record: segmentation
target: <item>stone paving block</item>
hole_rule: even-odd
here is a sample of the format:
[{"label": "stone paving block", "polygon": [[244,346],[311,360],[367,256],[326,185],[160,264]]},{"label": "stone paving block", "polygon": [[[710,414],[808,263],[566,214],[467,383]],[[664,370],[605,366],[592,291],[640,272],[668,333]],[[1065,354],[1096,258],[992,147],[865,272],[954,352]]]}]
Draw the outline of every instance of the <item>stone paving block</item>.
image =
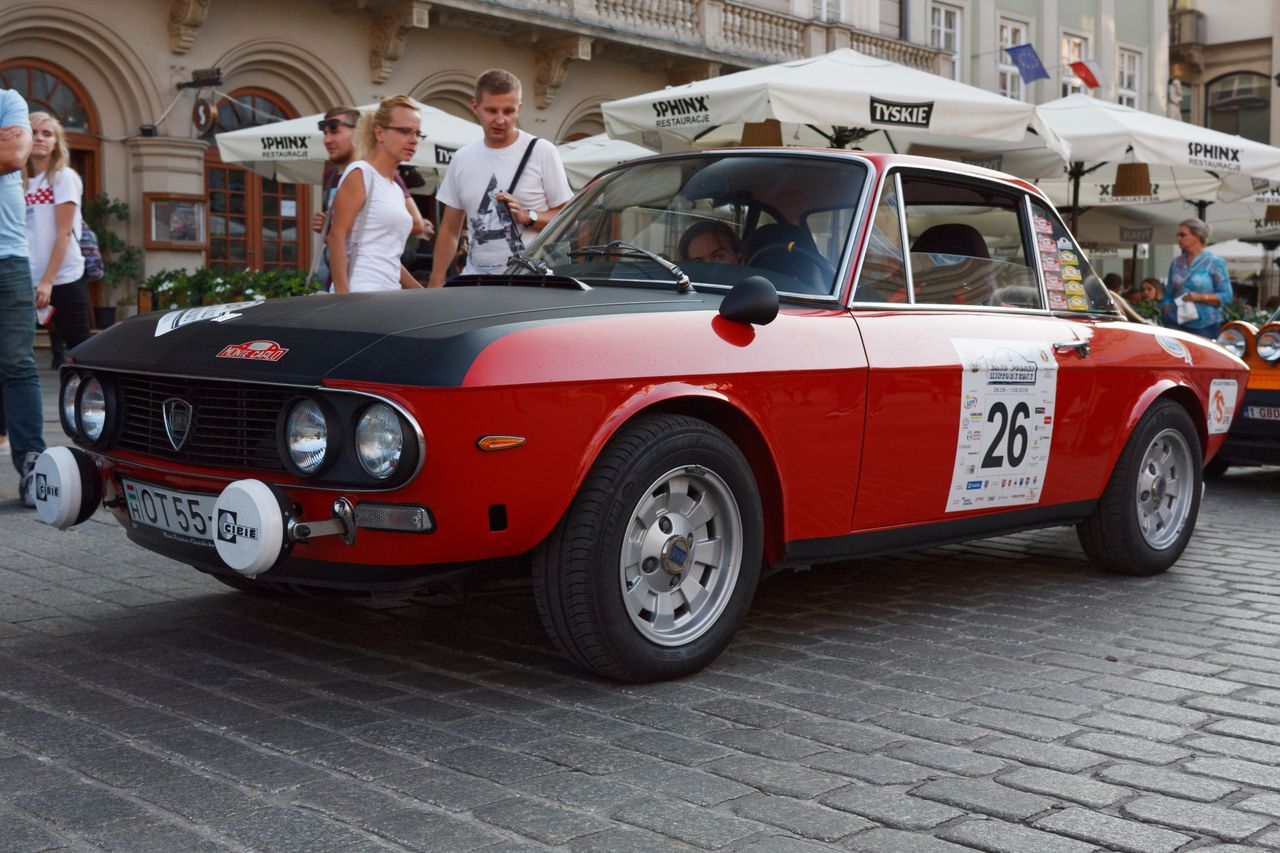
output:
[{"label": "stone paving block", "polygon": [[1192,840],[1191,836],[1137,822],[1079,808],[1070,808],[1036,821],[1035,826],[1048,832],[1059,834],[1129,853],[1170,853]]},{"label": "stone paving block", "polygon": [[830,752],[810,757],[803,762],[805,766],[859,779],[874,784],[892,785],[914,783],[937,777],[939,772],[919,765],[883,756],[844,752]]},{"label": "stone paving block", "polygon": [[1130,735],[1149,740],[1171,742],[1187,735],[1192,731],[1184,727],[1128,715],[1104,711],[1100,713],[1089,714],[1080,718],[1077,722],[1083,726]]},{"label": "stone paving block", "polygon": [[1241,841],[1273,824],[1270,820],[1259,815],[1246,814],[1230,809],[1161,796],[1148,796],[1129,801],[1121,807],[1122,814],[1145,822],[1159,824],[1187,832],[1212,835],[1230,841]]},{"label": "stone paving block", "polygon": [[1180,744],[1198,752],[1255,761],[1266,764],[1276,765],[1280,763],[1280,746],[1237,737],[1231,737],[1214,734],[1195,735],[1184,739]]},{"label": "stone paving block", "polygon": [[534,742],[545,738],[552,733],[541,726],[528,725],[513,717],[493,714],[485,714],[466,717],[443,725],[445,730],[470,739],[481,741],[493,746],[519,750],[527,747]]},{"label": "stone paving block", "polygon": [[1172,725],[1193,728],[1200,725],[1210,718],[1208,714],[1182,707],[1134,697],[1123,697],[1113,701],[1100,703],[1106,710],[1120,714],[1164,722]]},{"label": "stone paving block", "polygon": [[790,836],[780,835],[761,838],[749,838],[735,845],[736,853],[819,853],[830,850],[829,846],[815,842],[808,841]]},{"label": "stone paving block", "polygon": [[971,853],[972,848],[951,843],[928,835],[889,828],[879,828],[863,833],[848,841],[846,846],[860,853]]},{"label": "stone paving block", "polygon": [[616,819],[689,844],[708,849],[719,848],[759,831],[762,827],[756,822],[712,813],[700,808],[657,798],[645,798],[622,804],[612,816]]},{"label": "stone paving block", "polygon": [[420,762],[363,744],[351,742],[338,742],[316,747],[296,754],[296,759],[341,772],[365,781],[371,781],[390,775],[409,771],[422,766]]},{"label": "stone paving block", "polygon": [[523,797],[516,797],[479,807],[471,811],[475,817],[484,822],[553,846],[563,845],[575,838],[588,834],[606,831],[611,826],[608,822],[596,817]]},{"label": "stone paving block", "polygon": [[955,715],[955,720],[962,723],[967,723],[1043,742],[1049,742],[1066,737],[1080,730],[1079,726],[1033,715],[991,708],[975,708]]},{"label": "stone paving block", "polygon": [[1078,772],[1097,765],[1107,760],[1105,756],[1086,750],[1052,744],[1046,744],[1019,738],[997,738],[975,746],[976,752],[1014,760],[1027,764],[1067,772]]},{"label": "stone paving block", "polygon": [[1079,703],[1055,700],[1042,697],[1016,693],[994,692],[980,697],[975,700],[979,704],[988,707],[1018,712],[1065,721],[1073,720],[1081,715],[1083,709]]},{"label": "stone paving block", "polygon": [[1150,682],[1131,677],[1117,676],[1100,676],[1083,682],[1084,686],[1106,692],[1148,699],[1152,701],[1176,704],[1194,695],[1192,691]]},{"label": "stone paving block", "polygon": [[1280,819],[1280,795],[1274,794],[1257,794],[1247,799],[1235,802],[1232,807],[1248,811],[1268,815],[1274,818]]},{"label": "stone paving block", "polygon": [[819,798],[822,803],[831,807],[856,814],[886,826],[907,830],[923,830],[932,828],[962,815],[962,811],[948,806],[921,799],[889,789],[866,786],[853,786],[838,792]]},{"label": "stone paving block", "polygon": [[1068,742],[1075,746],[1120,758],[1135,760],[1153,764],[1168,764],[1191,755],[1190,751],[1177,746],[1160,743],[1120,734],[1087,733],[1073,738]]},{"label": "stone paving block", "polygon": [[925,783],[912,790],[912,795],[957,807],[966,810],[1014,821],[1027,819],[1057,805],[1057,800],[1012,789],[986,779],[948,778]]},{"label": "stone paving block", "polygon": [[539,756],[560,766],[594,775],[605,775],[647,762],[647,758],[633,751],[597,741],[587,741],[566,736],[537,741],[524,748],[526,752]]},{"label": "stone paving block", "polygon": [[50,789],[16,796],[11,801],[14,805],[43,819],[64,830],[85,831],[116,822],[149,817],[145,809],[131,800],[103,788],[82,784],[67,787]]},{"label": "stone paving block", "polygon": [[485,780],[437,767],[428,767],[423,769],[395,775],[383,779],[382,783],[410,797],[453,811],[466,811],[482,805],[508,798],[511,794],[506,789]]},{"label": "stone paving block", "polygon": [[71,842],[64,838],[54,834],[31,820],[11,814],[0,813],[0,842],[6,849],[31,853],[42,853],[46,851],[71,847]]},{"label": "stone paving block", "polygon": [[739,756],[720,759],[701,768],[720,776],[735,780],[763,792],[794,797],[814,797],[847,784],[847,779],[830,773],[790,764],[752,756]]},{"label": "stone paving block", "polygon": [[1280,723],[1280,707],[1249,701],[1213,696],[1193,698],[1186,703],[1190,707],[1209,712],[1215,715],[1241,718],[1271,724]]},{"label": "stone paving block", "polygon": [[614,716],[633,723],[689,737],[696,737],[707,732],[724,728],[724,720],[711,715],[684,708],[678,710],[673,706],[657,703],[641,703],[634,706],[621,708],[611,712]]},{"label": "stone paving block", "polygon": [[235,754],[229,758],[211,762],[208,769],[234,781],[270,792],[278,792],[304,784],[328,778],[328,774],[322,770],[297,760],[277,754],[246,752]]},{"label": "stone paving block", "polygon": [[593,812],[612,811],[619,804],[640,793],[638,789],[614,779],[604,778],[570,770],[566,770],[517,783],[514,787],[520,792],[555,801],[575,808]]},{"label": "stone paving block", "polygon": [[[663,732],[641,730],[614,741],[616,745],[644,754],[685,765],[694,766],[732,754],[731,750],[712,744],[708,744],[696,739]],[[744,730],[759,733],[758,730]]]},{"label": "stone paving block", "polygon": [[502,842],[502,836],[473,823],[419,808],[401,808],[372,814],[359,822],[361,828],[412,850],[433,850],[466,851],[484,849]]},{"label": "stone paving block", "polygon": [[0,797],[8,799],[15,795],[67,787],[79,781],[73,773],[46,762],[41,762],[23,755],[17,755],[12,757],[0,759]]},{"label": "stone paving block", "polygon": [[1200,802],[1214,802],[1240,789],[1238,785],[1189,774],[1173,768],[1130,764],[1118,764],[1103,769],[1097,773],[1098,778],[1120,785]]},{"label": "stone paving block", "polygon": [[1189,772],[1274,790],[1280,790],[1280,768],[1251,761],[1223,758],[1211,758],[1197,757],[1185,763],[1182,768]]},{"label": "stone paving block", "polygon": [[737,698],[724,698],[694,705],[694,709],[741,725],[764,729],[775,728],[799,717],[796,712],[771,706],[760,702]]},{"label": "stone paving block", "polygon": [[686,768],[654,762],[646,765],[635,767],[617,774],[616,779],[656,793],[680,799],[701,806],[714,806],[726,801],[759,792],[756,788],[733,779],[714,775],[701,769]]},{"label": "stone paving block", "polygon": [[966,846],[993,853],[1079,853],[1093,853],[1097,848],[1091,843],[1074,840],[1016,824],[998,820],[969,820],[945,827],[938,831],[939,836]]},{"label": "stone paving block", "polygon": [[826,808],[808,801],[784,797],[763,795],[754,795],[736,800],[729,804],[732,811],[742,817],[784,829],[804,838],[831,842],[852,834],[874,828],[875,824],[847,812]]},{"label": "stone paving block", "polygon": [[441,753],[438,760],[441,764],[466,773],[486,778],[501,784],[505,784],[553,772],[560,768],[552,762],[483,745],[469,745]]},{"label": "stone paving block", "polygon": [[808,712],[835,719],[857,722],[865,720],[883,712],[883,707],[855,699],[814,692],[789,692],[774,694],[770,698],[774,701]]},{"label": "stone paving block", "polygon": [[276,718],[248,725],[235,727],[238,735],[252,742],[282,753],[293,754],[316,747],[341,741],[343,736],[335,732],[285,718]]},{"label": "stone paving block", "polygon": [[[612,829],[608,831],[581,837],[571,842],[567,848],[575,853],[654,853],[654,851],[687,851],[699,849],[678,842],[674,839],[639,829]],[[500,848],[485,848],[484,853],[500,853]],[[539,846],[538,850],[545,849]]]},{"label": "stone paving block", "polygon": [[215,820],[208,824],[209,828],[241,845],[258,850],[268,850],[274,853],[307,853],[366,842],[366,837],[336,822],[317,813],[295,808],[271,807],[260,811],[236,815]]},{"label": "stone paving block", "polygon": [[388,715],[382,712],[339,701],[318,699],[313,701],[287,706],[281,710],[289,715],[321,727],[341,730],[370,725],[388,719]]},{"label": "stone paving block", "polygon": [[983,776],[995,773],[1006,767],[1006,763],[996,758],[984,756],[969,750],[923,741],[914,741],[887,751],[888,756],[910,762],[922,766],[968,776]]},{"label": "stone paving block", "polygon": [[825,745],[779,732],[744,728],[733,728],[708,733],[705,737],[714,743],[731,747],[737,750],[772,759],[793,761],[822,752],[827,749]]},{"label": "stone paving block", "polygon": [[140,851],[181,851],[185,853],[223,853],[228,849],[226,845],[203,836],[185,826],[157,821],[137,820],[111,824],[107,827],[86,833],[86,837],[96,851],[109,851],[113,853],[136,853]]},{"label": "stone paving block", "polygon": [[108,749],[79,753],[69,757],[67,763],[80,772],[114,787],[127,789],[187,775],[190,769],[178,763],[150,754],[130,746],[121,746]]},{"label": "stone paving block", "polygon": [[903,713],[892,713],[878,716],[869,721],[875,725],[894,732],[927,740],[953,745],[967,744],[989,735],[988,731],[977,726]]},{"label": "stone paving block", "polygon": [[808,718],[786,724],[781,728],[788,733],[827,745],[860,752],[872,752],[904,738],[896,732],[888,732],[875,726],[821,718]]},{"label": "stone paving block", "polygon": [[996,781],[1005,786],[1079,803],[1097,809],[1104,809],[1129,796],[1133,793],[1125,788],[1096,781],[1085,776],[1038,767],[1029,767],[1019,769],[999,776]]}]

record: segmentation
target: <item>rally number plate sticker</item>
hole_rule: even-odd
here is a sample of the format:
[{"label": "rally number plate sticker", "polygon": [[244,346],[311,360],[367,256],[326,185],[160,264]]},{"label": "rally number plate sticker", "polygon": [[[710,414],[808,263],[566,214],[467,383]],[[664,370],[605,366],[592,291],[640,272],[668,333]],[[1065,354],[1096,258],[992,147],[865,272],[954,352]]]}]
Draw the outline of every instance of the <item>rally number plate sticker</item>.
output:
[{"label": "rally number plate sticker", "polygon": [[129,515],[135,523],[160,529],[173,539],[213,544],[213,514],[216,495],[182,492],[122,478],[121,482]]},{"label": "rally number plate sticker", "polygon": [[946,507],[946,512],[962,511],[1038,503],[1043,490],[1052,439],[1058,370],[1057,363],[1047,344],[1024,341],[952,339],[963,370],[955,464]]}]

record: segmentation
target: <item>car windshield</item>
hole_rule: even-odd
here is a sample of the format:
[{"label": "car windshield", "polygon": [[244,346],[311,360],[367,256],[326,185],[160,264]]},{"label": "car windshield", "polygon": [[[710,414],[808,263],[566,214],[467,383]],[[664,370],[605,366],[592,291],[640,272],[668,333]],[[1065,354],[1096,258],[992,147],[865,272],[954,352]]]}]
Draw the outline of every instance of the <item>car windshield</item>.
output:
[{"label": "car windshield", "polygon": [[639,163],[611,172],[587,188],[545,229],[528,253],[534,260],[544,262],[556,272],[594,285],[673,282],[672,272],[647,253],[654,253],[678,265],[696,286],[730,287],[750,275],[765,275],[780,292],[818,297],[832,294],[868,173],[863,162],[846,157],[724,153],[695,155]]}]

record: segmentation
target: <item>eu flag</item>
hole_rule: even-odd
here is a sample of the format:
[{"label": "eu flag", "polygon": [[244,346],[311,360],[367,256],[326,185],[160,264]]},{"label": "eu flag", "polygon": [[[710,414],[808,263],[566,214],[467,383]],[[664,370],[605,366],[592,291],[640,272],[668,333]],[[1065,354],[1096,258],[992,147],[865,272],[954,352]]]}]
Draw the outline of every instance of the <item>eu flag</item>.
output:
[{"label": "eu flag", "polygon": [[1007,53],[1018,69],[1021,78],[1026,85],[1038,80],[1051,78],[1037,54],[1033,45],[1029,44],[1023,44],[1006,48]]}]

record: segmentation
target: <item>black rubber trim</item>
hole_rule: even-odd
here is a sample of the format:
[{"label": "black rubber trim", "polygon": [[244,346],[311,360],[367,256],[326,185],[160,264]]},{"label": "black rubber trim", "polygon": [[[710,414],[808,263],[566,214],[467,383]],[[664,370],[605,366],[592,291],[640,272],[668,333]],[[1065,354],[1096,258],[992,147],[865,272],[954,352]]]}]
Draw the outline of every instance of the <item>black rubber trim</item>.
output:
[{"label": "black rubber trim", "polygon": [[784,562],[799,563],[853,557],[865,557],[992,537],[1025,530],[1077,523],[1094,509],[1096,501],[1080,501],[1033,508],[1001,512],[947,521],[831,537],[788,541],[784,548]]}]

